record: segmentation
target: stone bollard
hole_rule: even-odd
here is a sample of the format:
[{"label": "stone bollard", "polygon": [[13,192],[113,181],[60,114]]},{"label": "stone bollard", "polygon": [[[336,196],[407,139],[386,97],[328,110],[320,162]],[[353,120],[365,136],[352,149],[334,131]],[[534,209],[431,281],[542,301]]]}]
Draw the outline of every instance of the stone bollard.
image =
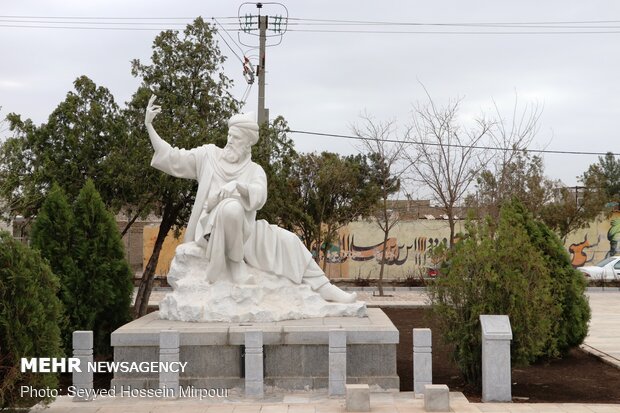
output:
[{"label": "stone bollard", "polygon": [[93,378],[93,372],[88,370],[89,363],[93,362],[93,331],[74,331],[72,337],[73,357],[79,359],[81,372],[73,371],[72,376],[73,384],[75,387],[76,394],[73,398],[73,402],[83,402],[92,400]]},{"label": "stone bollard", "polygon": [[430,328],[415,328],[413,331],[413,384],[414,394],[416,398],[424,397],[425,386],[432,384],[432,334]]},{"label": "stone bollard", "polygon": [[424,395],[424,405],[425,411],[430,412],[450,412],[449,393],[449,388],[445,385],[435,385],[429,384],[425,386]]},{"label": "stone bollard", "polygon": [[509,319],[507,315],[480,315],[481,328],[482,332],[482,402],[508,402],[512,401],[511,394],[511,371],[510,348],[512,337],[512,332]]},{"label": "stone bollard", "polygon": [[346,373],[346,344],[347,342],[346,331],[342,329],[333,329],[329,331],[329,384],[328,392],[330,396],[339,395],[345,395]]},{"label": "stone bollard", "polygon": [[[159,361],[165,363],[179,362],[179,358],[180,336],[178,331],[174,330],[162,330],[160,333],[160,338]],[[159,371],[159,388],[165,390],[164,393],[168,398],[178,398],[179,394],[179,372],[167,371]]]},{"label": "stone bollard", "polygon": [[346,394],[346,411],[355,412],[370,412],[370,392],[368,384],[345,384]]},{"label": "stone bollard", "polygon": [[245,395],[248,397],[255,397],[262,398],[264,394],[263,375],[263,333],[259,330],[249,330],[245,332]]}]

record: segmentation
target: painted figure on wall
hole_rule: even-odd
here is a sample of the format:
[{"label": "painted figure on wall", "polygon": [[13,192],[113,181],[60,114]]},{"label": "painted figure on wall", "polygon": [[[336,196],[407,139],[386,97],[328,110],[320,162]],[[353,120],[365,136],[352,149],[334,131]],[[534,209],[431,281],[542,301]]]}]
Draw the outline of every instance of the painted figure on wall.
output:
[{"label": "painted figure on wall", "polygon": [[600,239],[600,234],[597,241],[595,244],[590,244],[588,239],[588,235],[586,234],[583,241],[579,243],[574,243],[570,245],[568,249],[571,254],[571,263],[574,268],[582,267],[587,263],[592,262],[594,258],[593,254],[589,258],[586,250],[595,247],[599,245]]},{"label": "painted figure on wall", "polygon": [[619,254],[618,248],[618,244],[620,241],[620,218],[615,218],[611,220],[611,224],[607,234],[607,237],[610,243],[610,249],[606,256],[606,257],[615,256]]}]

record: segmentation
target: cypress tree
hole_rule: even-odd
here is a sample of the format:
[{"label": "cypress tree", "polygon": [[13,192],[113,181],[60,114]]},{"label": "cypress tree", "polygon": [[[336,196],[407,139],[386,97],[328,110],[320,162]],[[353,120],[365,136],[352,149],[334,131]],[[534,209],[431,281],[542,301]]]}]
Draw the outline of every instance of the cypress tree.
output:
[{"label": "cypress tree", "polygon": [[504,207],[512,209],[520,218],[519,223],[526,230],[531,244],[543,257],[545,261],[545,266],[548,270],[551,284],[550,292],[555,306],[557,317],[553,318],[552,333],[551,337],[545,348],[545,355],[552,357],[564,356],[571,348],[581,344],[587,335],[591,313],[585,292],[586,288],[586,281],[582,274],[572,267],[569,255],[558,235],[542,222],[534,219],[522,203],[514,199]]},{"label": "cypress tree", "polygon": [[129,320],[129,311],[132,289],[132,275],[129,265],[125,259],[124,248],[114,217],[106,208],[92,181],[88,180],[80,192],[74,204],[74,246],[72,250],[73,258],[78,269],[77,276],[70,287],[77,302],[72,315],[82,329],[93,330],[95,350],[96,354],[107,355],[110,350],[109,336],[111,332]]},{"label": "cypress tree", "polygon": [[[465,379],[475,385],[481,385],[481,336],[479,318],[480,314],[505,314],[509,316],[513,334],[513,341],[511,345],[511,359],[514,366],[526,365],[545,355],[549,344],[554,342],[554,326],[559,316],[559,310],[553,298],[551,273],[544,256],[538,247],[531,242],[529,230],[530,219],[528,213],[516,200],[505,204],[501,209],[499,223],[491,225],[489,220],[477,224],[468,223],[465,237],[447,252],[447,260],[439,276],[429,288],[434,310],[447,340],[454,345],[456,360]],[[497,228],[494,233],[490,227]]]},{"label": "cypress tree", "polygon": [[456,360],[466,380],[474,384],[480,385],[481,353],[479,314],[509,314],[513,335],[511,358],[514,365],[525,365],[543,357],[555,357],[565,355],[569,349],[582,343],[586,335],[590,312],[585,292],[585,278],[572,268],[569,257],[558,236],[543,223],[535,220],[519,200],[514,199],[502,205],[499,222],[494,233],[488,220],[476,224],[468,223],[466,236],[447,253],[447,259],[440,275],[429,288],[434,310],[442,327],[447,341],[454,344]]},{"label": "cypress tree", "polygon": [[[71,253],[73,241],[73,233],[74,219],[72,210],[63,190],[58,185],[54,184],[44,202],[33,225],[31,235],[31,246],[40,251],[42,257],[47,260],[53,273],[58,277],[60,284],[58,295],[65,309],[74,309],[75,305],[74,297],[67,287],[76,275],[76,268]],[[71,354],[72,348],[72,332],[78,329],[73,318],[68,318],[64,313],[59,322],[63,345],[66,354]],[[70,315],[75,312],[71,310]]]},{"label": "cypress tree", "polygon": [[591,312],[587,298],[585,294],[586,288],[586,281],[584,276],[571,265],[570,257],[559,236],[542,222],[533,221],[529,226],[529,233],[532,244],[541,251],[546,261],[552,281],[552,295],[560,316],[554,322],[554,341],[548,344],[547,354],[551,356],[566,355],[571,348],[582,344],[588,332],[588,328]]},{"label": "cypress tree", "polygon": [[14,240],[8,232],[0,231],[0,408],[13,404],[19,397],[20,385],[28,385],[37,388],[57,388],[57,375],[49,373],[20,373],[20,357],[62,357],[62,352],[58,320],[61,315],[62,306],[56,294],[59,288],[58,279],[38,252]]}]

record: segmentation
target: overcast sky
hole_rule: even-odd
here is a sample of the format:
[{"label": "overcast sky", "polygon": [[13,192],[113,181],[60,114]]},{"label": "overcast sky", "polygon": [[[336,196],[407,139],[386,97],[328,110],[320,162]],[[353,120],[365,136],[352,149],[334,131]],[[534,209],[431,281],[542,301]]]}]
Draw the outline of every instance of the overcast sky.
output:
[{"label": "overcast sky", "polygon": [[[291,25],[279,45],[267,49],[266,103],[272,117],[283,114],[292,129],[351,135],[351,127],[365,110],[380,120],[392,119],[402,126],[409,122],[412,104],[424,99],[423,83],[437,103],[444,104],[450,99],[463,98],[461,114],[465,120],[491,110],[494,100],[506,118],[511,115],[516,93],[521,105],[536,104],[544,106],[538,135],[531,148],[540,149],[620,153],[618,126],[620,119],[620,1],[578,1],[490,1],[443,0],[427,1],[291,1],[283,0],[290,18],[425,23],[607,22],[555,24],[558,28],[496,28],[448,26],[356,26],[337,24],[329,26]],[[223,1],[36,0],[2,1],[0,8],[0,117],[13,111],[40,124],[63,99],[77,77],[83,74],[111,90],[120,105],[127,101],[140,83],[130,73],[130,59],[150,60],[152,42],[159,30],[108,30],[117,27],[164,29],[178,27],[170,23],[187,23],[201,14],[204,18],[237,16],[241,2]],[[597,160],[596,156],[549,155],[545,155],[546,174],[569,185],[577,184],[576,176]],[[298,151],[329,150],[346,153],[357,152],[354,141],[297,134],[293,135]],[[90,20],[80,26],[108,28],[92,30],[10,27],[15,26],[51,26],[50,20],[32,17],[110,17],[131,18],[123,24],[96,25],[91,22],[112,22],[108,20]],[[567,34],[326,33],[296,31],[292,29],[319,30],[437,31],[572,32]],[[238,60],[223,42],[219,47],[228,57],[226,72],[235,82],[234,94],[240,99],[247,87]],[[258,86],[254,85],[244,111],[255,110]],[[136,20],[147,17],[186,17],[186,20]],[[283,14],[283,9],[266,5],[263,14]],[[76,20],[57,19],[59,26],[68,26]],[[243,37],[246,43],[257,44],[257,38]],[[242,46],[248,56],[258,53]],[[605,33],[587,34],[574,31],[596,31]],[[256,11],[252,5],[246,5],[246,11]]]}]

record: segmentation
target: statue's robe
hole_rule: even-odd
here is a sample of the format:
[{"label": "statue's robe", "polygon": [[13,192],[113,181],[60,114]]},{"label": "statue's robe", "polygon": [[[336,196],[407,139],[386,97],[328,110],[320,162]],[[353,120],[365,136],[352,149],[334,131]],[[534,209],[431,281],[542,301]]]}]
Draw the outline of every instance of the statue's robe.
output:
[{"label": "statue's robe", "polygon": [[[242,226],[240,238],[226,241],[239,247],[231,251],[229,258],[234,261],[244,261],[252,267],[287,278],[296,283],[301,283],[303,279],[315,289],[328,281],[315,264],[310,253],[296,235],[263,220],[256,221],[256,213],[267,201],[267,185],[265,172],[260,166],[249,159],[233,164],[221,160],[222,149],[211,144],[188,150],[176,148],[161,139],[154,146],[155,152],[150,165],[175,177],[198,180],[198,188],[195,200],[185,234],[184,242],[197,242],[200,246],[206,240],[205,254],[210,263],[206,276],[210,280],[219,279],[220,275],[212,272],[223,272],[225,259],[222,253],[223,233],[227,215],[222,215],[228,203],[239,202],[243,208],[242,221],[234,223]],[[210,196],[218,193],[225,184],[234,180],[245,185],[248,190],[248,197],[242,197],[236,191],[232,198],[225,199],[213,207],[207,204]]]}]

